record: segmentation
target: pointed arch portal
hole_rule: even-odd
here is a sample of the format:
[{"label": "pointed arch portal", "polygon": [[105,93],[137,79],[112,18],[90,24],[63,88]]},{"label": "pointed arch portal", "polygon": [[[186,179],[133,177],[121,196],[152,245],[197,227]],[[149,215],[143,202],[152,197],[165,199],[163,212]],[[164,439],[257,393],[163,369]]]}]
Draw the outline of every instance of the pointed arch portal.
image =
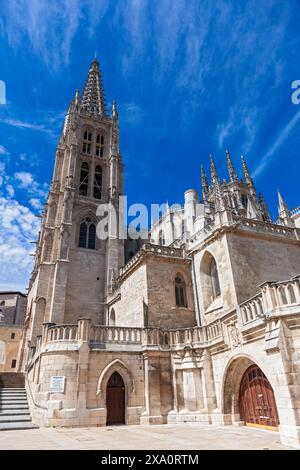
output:
[{"label": "pointed arch portal", "polygon": [[107,384],[106,400],[107,412],[107,425],[125,424],[125,385],[123,380],[119,373],[115,371],[111,376]]}]

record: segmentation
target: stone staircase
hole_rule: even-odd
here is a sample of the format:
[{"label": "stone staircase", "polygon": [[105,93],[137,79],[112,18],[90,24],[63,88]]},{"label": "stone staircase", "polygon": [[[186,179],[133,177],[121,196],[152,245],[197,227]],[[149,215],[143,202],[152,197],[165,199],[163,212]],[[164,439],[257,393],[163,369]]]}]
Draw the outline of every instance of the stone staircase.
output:
[{"label": "stone staircase", "polygon": [[18,374],[0,374],[0,430],[32,429],[39,427],[32,423],[26,393],[23,374]]}]

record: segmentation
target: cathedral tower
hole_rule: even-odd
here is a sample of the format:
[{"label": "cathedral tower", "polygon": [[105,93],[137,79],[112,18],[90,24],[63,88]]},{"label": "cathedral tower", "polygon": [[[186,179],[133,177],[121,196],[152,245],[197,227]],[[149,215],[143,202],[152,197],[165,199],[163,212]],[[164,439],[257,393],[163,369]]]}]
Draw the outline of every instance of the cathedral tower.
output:
[{"label": "cathedral tower", "polygon": [[33,272],[29,287],[27,321],[29,328],[27,339],[34,347],[37,335],[41,334],[43,322],[64,323],[76,323],[79,317],[89,317],[94,324],[104,324],[106,297],[112,279],[123,263],[124,244],[114,233],[110,233],[108,239],[100,240],[96,234],[97,219],[96,214],[99,205],[109,204],[116,209],[117,217],[119,209],[118,196],[123,193],[123,165],[119,150],[119,134],[118,115],[115,101],[112,106],[111,116],[107,115],[101,75],[98,62],[95,58],[91,64],[82,96],[77,90],[67,112],[63,129],[56,151],[54,174],[42,219]]}]

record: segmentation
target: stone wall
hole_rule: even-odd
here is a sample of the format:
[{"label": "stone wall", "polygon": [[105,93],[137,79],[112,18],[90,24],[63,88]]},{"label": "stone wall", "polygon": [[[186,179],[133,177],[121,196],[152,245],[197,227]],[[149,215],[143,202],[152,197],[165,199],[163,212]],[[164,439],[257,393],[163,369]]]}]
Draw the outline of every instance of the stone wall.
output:
[{"label": "stone wall", "polygon": [[269,281],[280,281],[288,279],[300,272],[300,242],[294,240],[260,237],[250,233],[242,233],[231,233],[227,235],[230,263],[228,263],[232,270],[233,279],[238,303],[243,302],[258,292],[258,286],[264,282]]}]

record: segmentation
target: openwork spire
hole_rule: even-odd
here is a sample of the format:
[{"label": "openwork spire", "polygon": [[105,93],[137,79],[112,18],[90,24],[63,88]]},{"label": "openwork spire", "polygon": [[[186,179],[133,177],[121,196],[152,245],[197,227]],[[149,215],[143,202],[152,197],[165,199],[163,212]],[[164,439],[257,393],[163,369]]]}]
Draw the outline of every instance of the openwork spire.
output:
[{"label": "openwork spire", "polygon": [[119,131],[118,114],[115,99],[112,104],[112,114],[111,121],[112,119],[111,138],[111,144],[112,154],[114,155],[118,155],[119,151]]},{"label": "openwork spire", "polygon": [[214,186],[218,179],[218,176],[216,168],[212,155],[210,155],[210,162],[211,180],[211,184]]},{"label": "openwork spire", "polygon": [[96,113],[102,116],[106,116],[105,101],[101,74],[98,61],[94,58],[91,64],[88,75],[83,94],[82,103],[82,107],[87,110],[91,112]]},{"label": "openwork spire", "polygon": [[205,199],[207,194],[208,194],[209,190],[208,180],[207,179],[203,165],[201,165],[201,182],[203,195],[203,199]]},{"label": "openwork spire", "polygon": [[269,211],[266,203],[261,192],[259,194],[259,204],[263,220],[267,222],[271,222],[271,219]]},{"label": "openwork spire", "polygon": [[226,150],[226,157],[228,172],[230,177],[230,181],[233,182],[238,180],[238,176],[233,165],[233,163],[230,154],[228,150]]}]

